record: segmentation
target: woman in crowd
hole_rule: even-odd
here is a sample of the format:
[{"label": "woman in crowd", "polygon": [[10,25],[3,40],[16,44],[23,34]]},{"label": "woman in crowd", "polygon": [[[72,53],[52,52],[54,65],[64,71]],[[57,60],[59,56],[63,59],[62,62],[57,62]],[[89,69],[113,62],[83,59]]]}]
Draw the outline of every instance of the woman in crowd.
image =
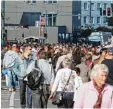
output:
[{"label": "woman in crowd", "polygon": [[52,99],[55,92],[57,93],[56,95],[56,97],[58,93],[62,93],[63,92],[67,97],[68,95],[68,99],[64,98],[63,97],[63,102],[59,104],[57,104],[58,108],[71,108],[73,107],[73,103],[74,89],[74,82],[75,78],[77,75],[75,71],[73,70],[71,70],[71,66],[72,62],[71,59],[67,58],[65,58],[62,63],[63,67],[62,69],[58,70],[57,75],[56,73],[56,77],[51,91],[50,99],[51,97]]},{"label": "woman in crowd", "polygon": [[74,108],[113,108],[113,87],[112,87],[109,85],[105,83],[107,77],[108,71],[108,69],[106,65],[102,64],[98,64],[94,66],[91,72],[91,81],[82,85],[79,89],[77,93],[76,100],[74,101],[76,101],[74,105]]}]

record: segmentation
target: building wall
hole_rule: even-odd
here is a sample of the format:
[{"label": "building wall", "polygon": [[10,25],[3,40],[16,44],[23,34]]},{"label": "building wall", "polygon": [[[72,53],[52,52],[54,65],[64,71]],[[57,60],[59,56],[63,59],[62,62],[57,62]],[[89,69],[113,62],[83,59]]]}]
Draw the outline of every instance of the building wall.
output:
[{"label": "building wall", "polygon": [[[15,40],[16,37],[16,40],[20,41],[21,43],[23,40],[22,34],[24,34],[24,37],[33,36],[37,36],[38,38],[39,34],[38,36],[39,32],[39,28],[35,27],[32,27],[28,29],[24,28],[17,28],[19,29],[13,28],[14,29],[7,28],[7,39],[10,40]],[[47,30],[48,38],[47,36],[47,41],[45,42],[50,43],[52,44],[53,43],[58,43],[58,27],[48,27]]]},{"label": "building wall", "polygon": [[[47,27],[47,33],[48,35],[47,42],[52,43],[57,43],[58,41],[58,26],[66,26],[66,32],[68,33],[72,33],[72,2],[70,1],[57,1],[57,3],[51,4],[43,3],[43,1],[36,1],[36,3],[30,4],[29,4],[23,1],[5,1],[5,24],[20,24],[22,18],[23,12],[35,12],[40,13],[41,11],[41,14],[45,14],[47,9],[47,14],[53,14],[51,13],[57,14],[56,26],[52,27]],[[29,26],[29,28],[16,28],[9,26],[11,27],[6,27],[8,35],[7,34],[8,40],[15,40],[15,38],[20,41],[23,41],[22,34],[24,34],[24,37],[31,36],[39,36],[39,28],[37,27],[33,27]]]},{"label": "building wall", "polygon": [[[102,26],[108,26],[108,23],[103,23],[104,20],[105,19],[103,18],[107,16],[100,16],[100,10],[97,10],[97,3],[101,3],[102,9],[105,2],[106,4],[107,2],[107,7],[111,7],[111,2],[109,1],[97,1],[91,0],[91,3],[94,3],[95,7],[94,5],[94,9],[95,10],[91,11],[91,16],[94,17],[94,24],[92,24],[92,27],[97,28],[95,27]],[[89,1],[85,0],[87,1],[82,1],[81,6],[81,25],[85,27],[84,20],[84,16],[87,16],[87,21],[86,25],[90,25],[89,19],[90,17],[89,18],[90,14],[90,8],[89,10],[90,5],[90,1]],[[88,10],[84,10],[84,3],[88,3]],[[101,23],[99,24],[97,24],[97,17],[100,17],[101,19]]]},{"label": "building wall", "polygon": [[20,24],[20,22],[23,12],[39,12],[43,13],[41,14],[46,13],[46,9],[47,10],[47,14],[53,13],[57,14],[57,21],[56,26],[66,26],[67,28],[67,32],[72,32],[72,20],[71,22],[72,18],[72,2],[70,1],[57,1],[59,2],[52,4],[47,4],[42,2],[44,1],[36,1],[36,3],[32,4],[27,4],[26,2],[22,1],[8,1],[4,2],[6,3],[6,9],[5,13],[6,19],[6,24],[11,24],[9,23],[16,24]]},{"label": "building wall", "polygon": [[47,43],[54,44],[54,43],[58,43],[58,27],[48,27],[47,31],[48,33]]},{"label": "building wall", "polygon": [[[73,12],[72,20],[73,24],[72,22],[73,27],[72,25],[73,29],[76,27],[79,27],[81,24],[81,17],[80,19],[81,14],[81,7],[80,9],[81,5],[81,1],[73,1],[72,5],[73,3],[72,8],[72,14]],[[80,16],[78,16],[79,14]]]}]

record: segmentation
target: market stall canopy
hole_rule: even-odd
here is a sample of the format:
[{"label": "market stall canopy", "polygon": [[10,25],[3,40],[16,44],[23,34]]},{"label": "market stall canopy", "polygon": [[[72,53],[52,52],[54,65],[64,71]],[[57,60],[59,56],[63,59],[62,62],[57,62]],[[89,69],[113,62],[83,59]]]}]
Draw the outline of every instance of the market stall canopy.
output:
[{"label": "market stall canopy", "polygon": [[35,42],[41,43],[45,43],[45,39],[47,38],[40,36],[42,37],[34,36],[27,36],[29,37],[25,37],[24,40],[24,41],[28,43]]},{"label": "market stall canopy", "polygon": [[37,40],[41,39],[45,39],[45,37],[41,37],[35,36],[27,36],[29,37],[25,37],[24,40],[32,38],[35,39],[39,39]]},{"label": "market stall canopy", "polygon": [[89,41],[100,42],[101,41],[101,37],[97,36],[89,36],[88,39]]}]

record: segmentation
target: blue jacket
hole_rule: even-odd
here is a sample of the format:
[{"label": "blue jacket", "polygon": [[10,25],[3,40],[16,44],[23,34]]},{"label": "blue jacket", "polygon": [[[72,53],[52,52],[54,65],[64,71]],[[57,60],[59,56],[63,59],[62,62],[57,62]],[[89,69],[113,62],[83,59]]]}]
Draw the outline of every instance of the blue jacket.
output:
[{"label": "blue jacket", "polygon": [[34,61],[33,58],[27,58],[21,59],[20,56],[17,60],[16,58],[16,62],[14,66],[13,70],[18,77],[18,79],[22,79],[26,76],[27,72],[27,69],[30,63]]}]

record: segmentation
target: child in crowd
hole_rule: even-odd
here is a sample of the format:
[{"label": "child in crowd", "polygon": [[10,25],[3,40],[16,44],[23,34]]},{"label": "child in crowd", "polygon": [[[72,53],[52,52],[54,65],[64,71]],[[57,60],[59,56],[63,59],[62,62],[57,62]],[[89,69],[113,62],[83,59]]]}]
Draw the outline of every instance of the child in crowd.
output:
[{"label": "child in crowd", "polygon": [[75,84],[74,97],[73,101],[75,101],[76,94],[79,87],[83,84],[82,79],[80,76],[80,70],[77,66],[75,69],[77,75],[75,79]]}]

